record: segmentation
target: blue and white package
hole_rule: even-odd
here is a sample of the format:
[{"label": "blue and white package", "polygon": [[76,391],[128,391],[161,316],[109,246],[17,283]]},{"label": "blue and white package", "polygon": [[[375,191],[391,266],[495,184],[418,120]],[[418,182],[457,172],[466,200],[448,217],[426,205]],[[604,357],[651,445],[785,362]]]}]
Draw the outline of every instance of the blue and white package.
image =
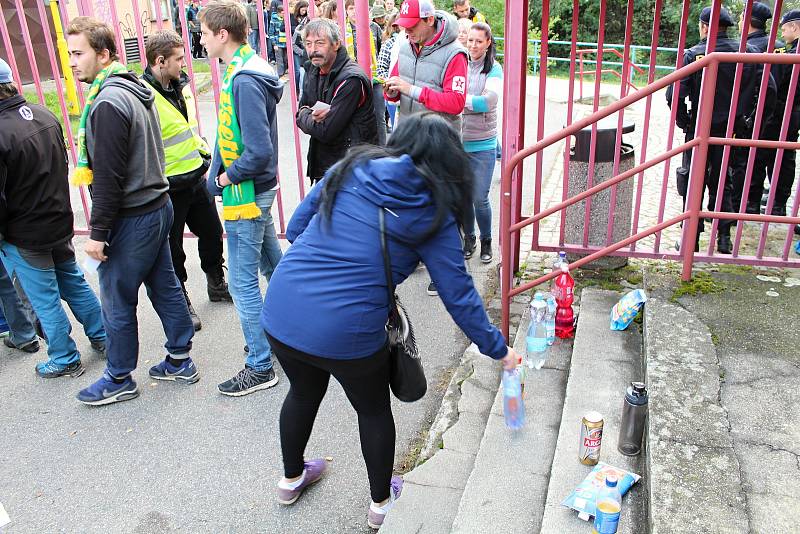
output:
[{"label": "blue and white package", "polygon": [[577,511],[580,519],[587,521],[596,514],[596,496],[605,483],[606,476],[613,474],[618,477],[618,488],[621,496],[624,496],[631,486],[637,482],[641,477],[634,473],[599,462],[585,478],[561,504]]},{"label": "blue and white package", "polygon": [[625,330],[637,315],[643,304],[647,301],[647,297],[644,291],[639,288],[628,293],[619,300],[611,310],[610,319],[610,326],[611,330]]}]

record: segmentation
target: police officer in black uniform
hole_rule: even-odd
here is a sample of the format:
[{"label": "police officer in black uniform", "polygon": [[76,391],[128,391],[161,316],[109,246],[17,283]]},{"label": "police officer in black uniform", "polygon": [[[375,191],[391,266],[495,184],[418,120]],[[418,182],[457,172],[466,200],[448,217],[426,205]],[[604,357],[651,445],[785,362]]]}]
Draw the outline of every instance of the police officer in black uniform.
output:
[{"label": "police officer in black uniform", "polygon": [[[736,63],[720,63],[716,82],[710,136],[725,137],[732,96]],[[703,71],[699,70],[679,82],[678,108],[676,114],[676,125],[685,131],[687,141],[694,137]],[[708,209],[714,211],[723,153],[723,145],[709,145],[704,184],[708,191]],[[736,121],[744,121],[742,110],[753,109],[756,96],[756,70],[752,64],[744,64]],[[710,21],[711,7],[706,7],[701,12],[699,20],[700,43],[684,52],[684,66],[700,59],[706,54],[706,44]],[[727,35],[727,29],[735,24],[727,9],[721,7],[719,18],[719,30],[714,48],[714,52],[738,52],[738,43]],[[720,219],[718,228],[717,249],[720,254],[731,254],[730,230],[733,220]],[[679,193],[683,198],[685,207],[691,158],[691,154],[688,150],[683,156],[682,166],[677,170],[677,188]],[[733,212],[730,180],[726,180],[720,211]],[[667,103],[671,106],[673,86],[669,86],[667,93]],[[702,219],[698,228],[698,240],[704,228]],[[699,242],[695,242],[695,250],[699,252]],[[691,108],[687,108],[688,98]]]},{"label": "police officer in black uniform", "polygon": [[[777,95],[774,115],[765,130],[764,139],[778,140],[786,107],[792,72],[792,64],[772,65],[777,85]],[[783,153],[781,165],[777,173],[777,184],[772,184],[775,189],[775,198],[772,211],[773,215],[785,216],[787,212],[786,207],[794,183],[796,166],[795,159],[795,151],[786,149]],[[782,36],[787,44],[782,51],[788,54],[795,54],[800,36],[800,10],[791,10],[784,14],[781,20],[781,28]],[[800,87],[795,92],[793,101],[787,104],[791,107],[786,141],[797,142],[800,131]],[[757,177],[754,173],[749,199],[759,201],[763,188],[763,174]],[[772,181],[775,150],[770,150],[766,158],[765,165],[768,172],[767,177]]]},{"label": "police officer in black uniform", "polygon": [[[772,16],[772,11],[769,6],[760,2],[754,2],[749,20],[744,20],[744,13],[740,16],[739,25],[741,32],[747,35],[748,52],[765,53],[769,47],[769,35],[766,31],[767,22]],[[757,149],[746,208],[747,213],[759,213],[759,203],[763,186],[764,177],[771,173],[776,151],[768,149]],[[729,176],[732,186],[733,211],[739,211],[745,180],[746,168],[750,150],[743,147],[732,149]],[[771,123],[775,99],[769,96],[773,93],[775,84],[774,75],[775,64],[771,68],[767,98],[765,99],[760,139],[766,139],[775,128]],[[752,128],[755,116],[755,107],[747,113],[746,131],[737,132],[752,137]],[[784,52],[784,43],[778,40],[771,49],[776,52]]]}]

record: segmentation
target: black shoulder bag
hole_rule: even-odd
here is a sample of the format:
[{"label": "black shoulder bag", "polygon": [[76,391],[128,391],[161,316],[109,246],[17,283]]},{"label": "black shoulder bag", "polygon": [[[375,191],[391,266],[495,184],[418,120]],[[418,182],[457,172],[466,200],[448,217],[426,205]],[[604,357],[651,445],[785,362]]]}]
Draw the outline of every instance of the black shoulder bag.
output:
[{"label": "black shoulder bag", "polygon": [[404,307],[395,294],[395,288],[392,282],[391,265],[386,239],[384,209],[380,206],[379,215],[383,260],[390,306],[386,326],[390,355],[390,386],[393,393],[398,399],[404,402],[413,402],[422,398],[427,391],[427,383],[410,320]]}]

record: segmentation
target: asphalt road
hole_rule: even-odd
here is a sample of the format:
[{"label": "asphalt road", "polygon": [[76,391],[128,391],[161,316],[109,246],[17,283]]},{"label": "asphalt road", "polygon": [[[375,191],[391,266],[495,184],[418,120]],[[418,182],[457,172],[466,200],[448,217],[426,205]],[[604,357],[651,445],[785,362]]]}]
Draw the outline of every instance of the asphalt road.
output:
[{"label": "asphalt road", "polygon": [[[95,409],[79,404],[73,396],[101,375],[105,362],[92,352],[79,324],[73,320],[74,334],[88,371],[77,379],[40,380],[33,372],[35,362],[45,359],[44,350],[34,356],[0,346],[0,500],[12,520],[3,533],[110,532],[160,533],[169,532],[268,532],[341,533],[368,532],[366,517],[369,495],[365,467],[360,452],[356,416],[337,383],[332,382],[307,449],[308,457],[332,457],[329,474],[292,507],[282,507],[275,501],[275,486],[282,473],[278,435],[278,414],[289,385],[285,378],[273,389],[240,398],[223,397],[215,388],[244,365],[242,332],[232,304],[208,302],[194,242],[187,245],[190,294],[204,327],[195,337],[193,355],[203,379],[191,386],[154,382],[147,377],[147,369],[165,356],[163,330],[143,290],[139,294],[140,364],[134,375],[142,390],[140,399]],[[437,298],[426,295],[427,273],[423,270],[412,275],[399,290],[413,320],[431,387],[424,400],[410,405],[395,402],[398,466],[420,430],[428,426],[440,403],[441,387],[468,343]],[[285,221],[299,197],[291,135],[291,118],[286,97],[280,106],[280,160]],[[204,134],[213,136],[213,103],[208,95],[201,99]],[[470,263],[477,286],[483,291],[489,270],[475,259]],[[496,172],[493,198],[496,209],[498,184]],[[96,275],[87,275],[92,285],[97,288]],[[73,205],[79,212],[80,201],[75,193]]]}]

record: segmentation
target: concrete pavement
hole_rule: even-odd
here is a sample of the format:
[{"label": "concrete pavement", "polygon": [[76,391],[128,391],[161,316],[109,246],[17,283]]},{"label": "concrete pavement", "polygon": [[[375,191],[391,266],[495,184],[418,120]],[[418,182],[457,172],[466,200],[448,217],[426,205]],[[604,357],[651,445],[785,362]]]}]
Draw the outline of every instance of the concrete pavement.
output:
[{"label": "concrete pavement", "polygon": [[[146,369],[164,357],[162,328],[143,290],[139,294],[140,364],[134,376],[143,390],[139,400],[94,409],[79,404],[73,396],[101,375],[105,363],[91,352],[79,325],[73,320],[74,336],[84,357],[88,372],[77,379],[41,380],[34,375],[33,365],[44,357],[0,347],[0,474],[0,499],[13,521],[3,532],[133,532],[140,533],[187,532],[275,532],[342,533],[367,532],[366,515],[369,498],[366,472],[360,452],[356,416],[338,385],[334,381],[322,406],[308,449],[309,457],[332,457],[329,474],[292,507],[283,508],[274,501],[275,484],[282,473],[278,436],[278,414],[289,384],[284,379],[273,389],[241,398],[227,398],[216,392],[216,384],[231,377],[243,364],[243,339],[233,305],[208,302],[194,241],[187,244],[190,295],[204,326],[194,339],[193,354],[203,379],[189,387],[149,381]],[[428,273],[418,270],[398,290],[413,319],[429,382],[429,392],[420,403],[394,404],[397,432],[396,467],[401,467],[440,406],[442,391],[468,343],[450,318],[439,299],[427,296]],[[279,106],[281,190],[286,222],[299,198],[293,148],[288,141],[292,119],[286,97]],[[201,113],[205,136],[213,137],[213,100],[208,93],[201,98]],[[478,288],[483,293],[489,268],[475,259],[469,264]],[[76,239],[79,261],[83,259],[81,239]],[[80,201],[75,191],[72,205],[79,213]],[[82,214],[76,213],[77,224],[86,224]],[[96,275],[87,277],[97,290]]]}]

